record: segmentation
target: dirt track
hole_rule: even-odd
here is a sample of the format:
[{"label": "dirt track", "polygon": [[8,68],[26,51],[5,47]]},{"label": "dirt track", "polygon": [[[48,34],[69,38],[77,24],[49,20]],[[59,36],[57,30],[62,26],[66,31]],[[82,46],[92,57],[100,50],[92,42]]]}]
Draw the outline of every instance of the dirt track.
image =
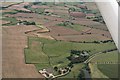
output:
[{"label": "dirt track", "polygon": [[37,71],[35,68],[36,67],[32,64],[25,64],[24,51],[24,49],[27,44],[27,38],[25,34],[23,33],[28,30],[32,30],[36,27],[31,26],[27,27],[29,26],[12,26],[10,27],[3,27],[3,32],[2,30],[3,36],[3,42],[2,51],[3,49],[2,56],[2,68],[3,66],[2,71],[2,77],[5,78],[43,78]]}]

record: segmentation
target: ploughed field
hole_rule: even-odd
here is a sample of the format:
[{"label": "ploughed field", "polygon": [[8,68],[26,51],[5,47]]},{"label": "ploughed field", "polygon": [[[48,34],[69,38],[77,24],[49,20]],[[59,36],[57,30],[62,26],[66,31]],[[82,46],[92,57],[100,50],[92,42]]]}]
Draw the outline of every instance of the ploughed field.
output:
[{"label": "ploughed field", "polygon": [[[8,5],[8,3],[5,4],[5,7],[3,7],[2,17],[3,35],[3,58],[4,64],[3,73],[3,77],[38,77],[36,78],[41,77],[42,78],[41,74],[38,74],[38,71],[43,69],[47,69],[47,70],[55,75],[56,75],[60,74],[53,68],[57,67],[58,69],[63,68],[65,68],[69,66],[72,66],[70,72],[67,74],[61,77],[62,78],[77,78],[81,76],[82,70],[89,66],[91,73],[92,74],[90,74],[92,78],[102,77],[103,78],[107,78],[111,76],[107,71],[111,71],[110,69],[114,69],[113,68],[114,65],[110,67],[108,65],[117,64],[118,62],[116,57],[118,56],[117,53],[116,47],[99,11],[94,3],[86,3],[82,2],[78,3],[54,3],[47,2],[43,3],[17,3]],[[80,56],[80,52],[86,52],[90,56],[86,58],[87,59],[75,63],[71,61],[73,60],[78,61],[76,57],[77,56],[78,58],[78,54],[72,55],[73,57],[70,59],[72,51],[77,51]],[[85,60],[89,61],[89,64],[86,66]],[[14,67],[16,71],[12,72],[12,75],[11,72],[13,70],[13,66]],[[18,70],[18,68],[22,68],[22,72]],[[114,50],[115,48],[115,51],[108,51],[110,50]],[[21,64],[17,63],[17,58],[19,63]],[[28,75],[22,75],[23,73]],[[83,77],[86,74],[82,74]],[[107,70],[106,66],[109,68]],[[113,72],[116,75],[115,71]],[[106,51],[106,53],[102,52]],[[12,55],[12,57],[10,56],[8,55]]]}]

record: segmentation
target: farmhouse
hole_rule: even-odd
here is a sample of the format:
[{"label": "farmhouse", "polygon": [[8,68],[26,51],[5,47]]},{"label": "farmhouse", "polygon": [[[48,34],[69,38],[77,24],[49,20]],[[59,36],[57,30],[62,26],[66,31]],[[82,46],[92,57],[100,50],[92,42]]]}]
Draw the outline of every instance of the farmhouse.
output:
[{"label": "farmhouse", "polygon": [[49,78],[51,77],[54,78],[54,75],[51,73],[47,72],[47,70],[45,69],[41,70],[39,70],[39,74],[40,72],[44,77]]},{"label": "farmhouse", "polygon": [[74,51],[76,50],[72,51],[71,55],[67,58],[73,63],[79,63],[85,61],[89,56],[89,54],[85,51],[80,52],[82,51]]},{"label": "farmhouse", "polygon": [[82,52],[84,53],[79,54],[84,57],[88,56],[90,55],[86,52]]}]

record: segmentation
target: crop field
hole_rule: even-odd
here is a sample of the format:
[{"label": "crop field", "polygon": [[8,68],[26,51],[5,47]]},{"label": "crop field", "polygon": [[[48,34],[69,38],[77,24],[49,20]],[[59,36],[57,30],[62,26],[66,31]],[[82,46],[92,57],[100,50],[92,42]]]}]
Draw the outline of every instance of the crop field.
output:
[{"label": "crop field", "polygon": [[68,35],[58,36],[54,36],[54,38],[56,38],[58,40],[70,41],[79,42],[91,42],[98,41],[111,40],[111,39],[105,37],[98,34],[99,35],[94,34],[88,35],[90,34],[82,35],[76,35],[72,34],[74,35]]},{"label": "crop field", "polygon": [[11,23],[9,21],[1,20],[0,21],[0,23],[1,21],[3,25],[4,24]]},{"label": "crop field", "polygon": [[6,7],[10,5],[17,4],[17,2],[2,2],[3,7]]},{"label": "crop field", "polygon": [[36,28],[33,26],[28,26],[30,27],[23,25],[25,26],[12,26],[6,27],[8,26],[2,27],[3,31],[2,29],[3,37],[2,35],[3,44],[5,44],[1,47],[3,48],[2,61],[5,64],[2,64],[2,77],[5,78],[19,78],[17,77],[22,78],[42,78],[41,74],[40,76],[39,74],[36,70],[35,66],[32,64],[26,64],[25,61],[24,52],[24,48],[27,44],[26,41],[27,43],[27,38],[24,34],[24,32],[29,30],[33,30]]},{"label": "crop field", "polygon": [[[103,30],[106,30],[104,31],[108,30],[106,26],[105,28],[106,25],[99,23],[100,22],[91,21],[87,19],[80,19],[72,21],[74,23],[84,25],[89,27],[92,28]],[[79,20],[81,21],[78,21]]]}]

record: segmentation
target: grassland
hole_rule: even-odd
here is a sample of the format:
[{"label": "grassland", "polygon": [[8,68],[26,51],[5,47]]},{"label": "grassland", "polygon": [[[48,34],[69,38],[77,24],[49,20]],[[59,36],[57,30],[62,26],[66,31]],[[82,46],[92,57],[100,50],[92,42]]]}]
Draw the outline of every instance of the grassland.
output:
[{"label": "grassland", "polygon": [[[29,44],[29,47],[25,49],[25,51],[26,63],[48,63],[48,57],[42,50],[43,43],[42,45],[42,43],[37,41],[37,38],[31,39],[33,38],[29,39],[28,46]],[[39,40],[39,39],[38,38],[38,40]],[[41,40],[42,42],[42,39]],[[45,41],[45,40],[44,39],[44,41]]]},{"label": "grassland", "polygon": [[[90,64],[91,71],[92,73],[91,74],[93,78],[100,77],[101,79],[101,77],[105,78],[106,77],[113,78],[117,78],[118,76],[118,63],[117,65],[118,59],[118,51],[110,51],[112,52],[102,53],[97,55],[90,61],[94,63],[92,64]],[[96,62],[99,64],[94,64]]]},{"label": "grassland", "polygon": [[[26,63],[35,64],[35,65],[38,71],[39,70],[45,68],[52,68],[56,66],[59,68],[66,67],[70,62],[67,58],[70,54],[70,50],[82,50],[80,51],[85,50],[90,51],[89,55],[90,54],[91,55],[97,52],[103,51],[108,49],[112,49],[115,48],[114,43],[107,43],[101,44],[87,43],[89,44],[82,43],[78,43],[62,41],[51,40],[42,38],[33,37],[29,37],[28,40],[29,41],[28,44],[29,45],[27,49],[25,49],[25,55]],[[69,74],[63,77],[74,77],[74,74],[77,78],[79,72],[79,68],[80,70],[84,65],[80,63],[81,64],[74,64],[74,66],[71,71],[70,74]]]},{"label": "grassland", "polygon": [[84,64],[82,63],[78,64],[74,64],[74,66],[71,70],[71,72],[67,75],[60,78],[78,78],[78,76],[80,72],[80,71],[84,66]]},{"label": "grassland", "polygon": [[7,26],[16,25],[17,23],[17,22],[16,18],[8,17],[4,18],[1,20],[10,21],[10,23],[4,24],[3,25],[3,26]]},{"label": "grassland", "polygon": [[118,64],[98,64],[98,68],[102,73],[110,78],[118,78]]},{"label": "grassland", "polygon": [[89,66],[91,71],[91,78],[105,78],[108,79],[106,78],[110,79],[106,76],[98,69],[96,64],[91,64],[90,62]]},{"label": "grassland", "polygon": [[7,14],[17,14],[19,12],[15,10],[10,10],[12,11],[7,11],[2,13],[2,17],[3,16]]},{"label": "grassland", "polygon": [[57,26],[66,27],[64,28],[69,28],[73,29],[77,31],[81,31],[86,27],[79,24],[75,24],[71,25],[69,22],[67,26],[67,23],[65,26],[65,23],[59,23],[61,24],[57,24]]},{"label": "grassland", "polygon": [[117,62],[118,62],[118,51],[113,51],[111,52],[103,53],[99,54],[92,59],[91,62],[99,62],[97,63],[101,62],[99,63],[110,62],[114,62],[112,63]]}]

